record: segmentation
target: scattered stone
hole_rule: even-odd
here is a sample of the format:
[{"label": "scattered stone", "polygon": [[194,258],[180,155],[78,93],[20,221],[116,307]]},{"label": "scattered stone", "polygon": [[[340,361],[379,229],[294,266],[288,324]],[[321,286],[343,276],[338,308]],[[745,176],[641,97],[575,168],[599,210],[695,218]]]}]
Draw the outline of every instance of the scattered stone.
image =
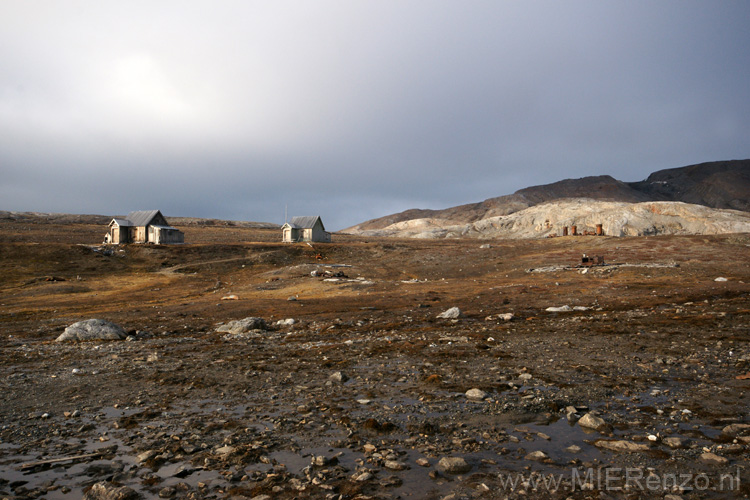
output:
[{"label": "scattered stone", "polygon": [[564,449],[569,453],[578,453],[581,451],[581,447],[580,447],[576,445],[571,445]]},{"label": "scattered stone", "polygon": [[727,278],[723,277],[718,277],[713,281],[718,282],[727,282],[728,280]]},{"label": "scattered stone", "polygon": [[462,317],[462,313],[458,307],[453,307],[438,315],[437,317],[443,319],[454,319]]},{"label": "scattered stone", "polygon": [[353,480],[359,482],[364,482],[369,480],[373,478],[374,477],[372,473],[368,471],[366,471],[359,473],[355,473],[352,477]]},{"label": "scattered stone", "polygon": [[750,424],[739,423],[735,423],[727,426],[722,429],[722,433],[726,435],[731,437],[735,437],[744,432],[750,430]]},{"label": "scattered stone", "polygon": [[619,452],[642,452],[650,450],[649,445],[622,440],[596,440],[593,444],[597,447]]},{"label": "scattered stone", "polygon": [[601,418],[596,416],[591,413],[587,413],[582,417],[578,420],[578,424],[582,427],[593,429],[599,431],[604,431],[608,429],[608,424]]},{"label": "scattered stone", "polygon": [[296,320],[292,318],[288,318],[286,319],[280,320],[275,323],[276,326],[282,327],[286,327],[293,326],[296,322]]},{"label": "scattered stone", "polygon": [[524,382],[526,382],[533,378],[533,375],[529,373],[521,373],[518,377],[518,379]]},{"label": "scattered stone", "polygon": [[491,248],[491,245],[489,244],[483,244],[478,248],[483,249],[487,249]]},{"label": "scattered stone", "polygon": [[469,390],[468,390],[465,394],[468,399],[475,400],[482,400],[486,398],[487,397],[487,393],[477,388],[473,388]]},{"label": "scattered stone", "polygon": [[137,455],[136,460],[139,463],[143,463],[148,461],[152,459],[157,456],[159,452],[155,450],[149,450],[144,452]]},{"label": "scattered stone", "polygon": [[323,455],[314,456],[311,460],[312,465],[320,467],[337,464],[338,462],[338,458],[334,456],[335,457],[327,457]]},{"label": "scattered stone", "polygon": [[136,491],[126,486],[118,486],[105,482],[100,482],[93,485],[83,497],[84,500],[134,500],[142,498]]},{"label": "scattered stone", "polygon": [[266,324],[264,319],[255,317],[250,317],[239,320],[230,321],[227,323],[216,328],[216,332],[223,333],[237,334],[246,333],[253,330],[266,330]]},{"label": "scattered stone", "polygon": [[177,492],[175,488],[170,486],[171,487],[166,487],[161,489],[158,493],[159,498],[169,498],[173,497],[176,493]]},{"label": "scattered stone", "polygon": [[233,294],[229,295],[228,295],[221,298],[221,300],[239,300],[239,298],[237,295]]},{"label": "scattered stone", "polygon": [[231,446],[227,445],[224,446],[219,448],[215,450],[215,454],[226,456],[232,454],[235,450],[235,448]]},{"label": "scattered stone", "polygon": [[55,340],[59,342],[66,341],[82,341],[105,340],[121,340],[126,339],[127,335],[123,328],[111,322],[100,319],[90,319],[75,323],[67,327],[61,335]]},{"label": "scattered stone", "polygon": [[539,461],[543,461],[549,458],[549,456],[545,453],[543,451],[537,450],[526,455],[525,458],[526,460]]},{"label": "scattered stone", "polygon": [[512,320],[514,318],[514,314],[512,313],[500,313],[502,314],[498,314],[497,317],[499,320],[508,321]]},{"label": "scattered stone", "polygon": [[702,454],[701,453],[700,457],[702,461],[708,464],[715,465],[725,465],[729,463],[729,459],[715,454],[710,452],[706,452]]},{"label": "scattered stone", "polygon": [[460,474],[469,472],[471,469],[471,465],[466,462],[464,458],[460,457],[442,457],[438,463],[439,468],[446,473],[453,474]]},{"label": "scattered stone", "polygon": [[417,465],[424,467],[429,467],[430,465],[430,461],[424,458],[419,458],[415,461]]}]

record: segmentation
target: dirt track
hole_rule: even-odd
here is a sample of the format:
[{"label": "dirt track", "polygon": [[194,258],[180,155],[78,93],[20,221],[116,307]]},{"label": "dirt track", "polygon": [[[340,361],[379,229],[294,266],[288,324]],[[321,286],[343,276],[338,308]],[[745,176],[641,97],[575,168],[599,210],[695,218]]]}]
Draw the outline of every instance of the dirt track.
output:
[{"label": "dirt track", "polygon": [[[750,239],[746,234],[715,237],[571,238],[534,241],[407,241],[334,237],[334,244],[311,247],[274,243],[275,232],[228,227],[184,227],[189,245],[174,247],[127,246],[113,250],[96,246],[99,226],[71,225],[60,228],[3,221],[0,225],[0,384],[0,498],[79,498],[95,483],[127,487],[144,497],[205,498],[394,498],[599,497],[662,498],[668,493],[686,498],[743,497],[750,493],[748,468],[750,361]],[[96,316],[121,324],[132,336],[132,341],[67,344],[53,342],[67,325]],[[220,323],[252,316],[264,318],[269,328],[237,335],[214,332]],[[609,266],[529,272],[532,268],[575,266],[583,253],[604,256]],[[576,420],[591,411],[606,422],[598,431],[582,427]],[[447,456],[465,459],[467,472],[450,472],[438,463]],[[456,305],[464,313],[460,319],[437,319],[440,313]],[[546,308],[567,305],[581,310],[549,313]],[[486,393],[479,401],[465,396],[474,387]],[[275,326],[276,320],[294,318],[292,326]],[[693,490],[672,488],[671,478]],[[529,478],[553,483],[528,484]],[[509,321],[496,317],[513,312]]]}]

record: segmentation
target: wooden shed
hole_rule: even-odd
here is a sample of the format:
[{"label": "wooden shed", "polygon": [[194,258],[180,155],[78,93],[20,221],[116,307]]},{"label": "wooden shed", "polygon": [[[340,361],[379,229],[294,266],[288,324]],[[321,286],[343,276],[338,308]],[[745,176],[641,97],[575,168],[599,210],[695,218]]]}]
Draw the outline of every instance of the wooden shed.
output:
[{"label": "wooden shed", "polygon": [[290,222],[285,223],[282,227],[283,242],[331,242],[331,234],[325,230],[320,216],[302,216],[300,217],[293,217]]},{"label": "wooden shed", "polygon": [[149,211],[136,211],[129,213],[126,218],[113,218],[108,227],[108,231],[105,237],[105,243],[117,244],[130,243],[142,243],[167,244],[184,243],[184,232],[170,226],[159,210],[151,210]]}]

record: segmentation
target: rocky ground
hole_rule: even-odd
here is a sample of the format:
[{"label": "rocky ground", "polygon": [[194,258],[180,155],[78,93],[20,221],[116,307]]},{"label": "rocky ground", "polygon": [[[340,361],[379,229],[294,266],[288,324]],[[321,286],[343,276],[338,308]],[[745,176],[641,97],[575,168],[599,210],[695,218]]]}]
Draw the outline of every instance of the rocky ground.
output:
[{"label": "rocky ground", "polygon": [[[335,237],[328,245],[282,245],[261,230],[212,226],[186,229],[187,245],[176,247],[127,246],[113,249],[97,246],[97,227],[72,224],[59,228],[5,221],[0,230],[0,498],[451,498],[739,498],[749,496],[750,390],[750,238],[746,235],[699,237],[609,238],[586,237],[529,241],[416,241]],[[68,325],[89,318],[104,318],[124,327],[126,341],[55,342]],[[578,268],[583,253],[603,256],[607,266]],[[459,317],[438,317],[455,306]],[[257,317],[243,326],[230,321]]]}]

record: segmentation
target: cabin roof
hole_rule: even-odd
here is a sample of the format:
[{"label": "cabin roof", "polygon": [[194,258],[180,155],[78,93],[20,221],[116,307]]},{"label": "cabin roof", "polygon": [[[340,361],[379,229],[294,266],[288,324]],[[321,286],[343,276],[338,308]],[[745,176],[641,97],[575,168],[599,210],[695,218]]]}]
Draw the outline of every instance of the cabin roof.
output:
[{"label": "cabin roof", "polygon": [[160,214],[159,210],[148,210],[146,211],[133,211],[128,214],[127,219],[130,223],[129,225],[140,227],[144,227],[148,225],[153,219],[158,214]]},{"label": "cabin roof", "polygon": [[298,229],[308,229],[313,228],[319,219],[322,227],[323,225],[322,220],[320,220],[320,216],[295,216],[287,223],[290,227]]}]

